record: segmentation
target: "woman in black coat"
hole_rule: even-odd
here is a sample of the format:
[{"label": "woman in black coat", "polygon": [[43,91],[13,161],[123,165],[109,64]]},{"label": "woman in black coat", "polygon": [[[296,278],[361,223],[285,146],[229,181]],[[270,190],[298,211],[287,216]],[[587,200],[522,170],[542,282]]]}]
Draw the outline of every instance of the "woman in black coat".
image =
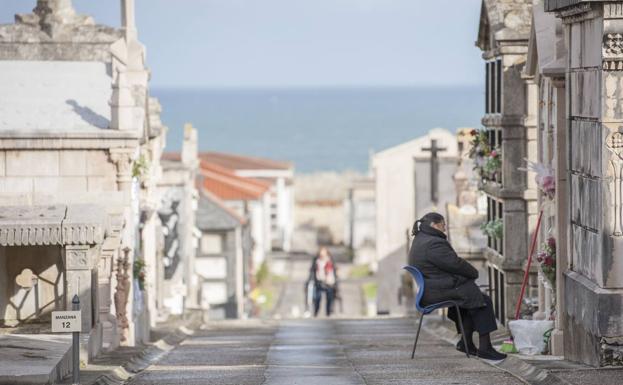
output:
[{"label": "woman in black coat", "polygon": [[[409,264],[418,268],[421,272],[425,281],[425,288],[422,300],[423,306],[446,301],[454,301],[458,303],[462,316],[469,352],[485,359],[499,360],[504,359],[507,355],[497,352],[492,346],[489,334],[497,328],[492,302],[489,296],[481,292],[475,282],[478,277],[478,271],[468,262],[457,255],[447,240],[445,218],[439,213],[428,213],[415,223],[413,230],[414,238],[409,256]],[[455,308],[449,308],[447,316],[456,323],[459,331],[458,318]],[[479,347],[474,346],[472,335],[475,330],[479,333]],[[465,352],[465,347],[462,338],[457,345],[458,350]]]}]

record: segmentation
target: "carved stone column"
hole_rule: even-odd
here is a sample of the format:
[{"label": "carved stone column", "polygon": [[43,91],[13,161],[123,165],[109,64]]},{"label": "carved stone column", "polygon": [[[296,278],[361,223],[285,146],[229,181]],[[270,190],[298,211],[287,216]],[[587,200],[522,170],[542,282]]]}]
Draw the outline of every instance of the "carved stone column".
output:
[{"label": "carved stone column", "polygon": [[125,191],[129,192],[131,188],[132,178],[132,168],[133,162],[132,155],[132,151],[128,149],[110,149],[110,158],[114,163],[116,167],[117,175],[116,173],[118,188],[121,191]]},{"label": "carved stone column", "polygon": [[127,311],[127,306],[132,283],[129,271],[130,264],[129,259],[129,253],[132,249],[126,248],[119,257],[116,262],[116,275],[117,285],[115,289],[114,299],[116,311],[117,323],[118,327],[122,330],[121,335],[121,342],[125,342],[127,339],[127,330],[129,327],[129,321]]},{"label": "carved stone column", "polygon": [[622,222],[623,220],[623,211],[622,207],[623,203],[623,195],[622,191],[623,183],[623,132],[613,132],[606,138],[606,146],[611,153],[610,164],[612,168],[612,195],[614,209],[611,227],[612,229],[612,236],[617,237],[623,236]]},{"label": "carved stone column", "polygon": [[94,305],[92,302],[92,270],[95,266],[96,255],[93,247],[86,245],[66,245],[63,251],[63,256],[66,273],[67,290],[66,293],[66,308],[71,310],[71,302],[74,295],[78,295],[80,299],[80,304],[82,315],[82,331],[90,331],[94,322],[92,315],[92,308]]}]

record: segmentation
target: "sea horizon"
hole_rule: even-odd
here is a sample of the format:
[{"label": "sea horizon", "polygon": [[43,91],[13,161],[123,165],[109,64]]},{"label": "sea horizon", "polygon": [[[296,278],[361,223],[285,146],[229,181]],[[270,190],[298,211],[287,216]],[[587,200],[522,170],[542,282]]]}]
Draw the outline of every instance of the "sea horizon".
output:
[{"label": "sea horizon", "polygon": [[297,172],[306,173],[324,171],[367,171],[370,151],[377,152],[424,135],[431,129],[440,127],[453,131],[461,127],[479,127],[483,109],[484,91],[480,85],[444,86],[295,87],[240,88],[236,87],[152,87],[151,92],[162,103],[162,120],[169,129],[166,151],[180,151],[184,122],[192,123],[199,131],[199,151],[217,151],[294,162]]}]

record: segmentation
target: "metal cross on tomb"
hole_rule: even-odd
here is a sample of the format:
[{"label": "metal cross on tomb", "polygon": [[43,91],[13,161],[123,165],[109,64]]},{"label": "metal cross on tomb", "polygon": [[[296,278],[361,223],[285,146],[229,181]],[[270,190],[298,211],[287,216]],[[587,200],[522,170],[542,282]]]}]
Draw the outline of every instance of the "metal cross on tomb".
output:
[{"label": "metal cross on tomb", "polygon": [[437,147],[437,139],[431,139],[431,143],[430,147],[422,148],[422,151],[431,152],[430,161],[430,181],[431,185],[430,189],[431,193],[431,201],[436,205],[438,202],[439,192],[438,194],[439,184],[439,162],[438,153],[443,152],[448,149],[444,147]]}]

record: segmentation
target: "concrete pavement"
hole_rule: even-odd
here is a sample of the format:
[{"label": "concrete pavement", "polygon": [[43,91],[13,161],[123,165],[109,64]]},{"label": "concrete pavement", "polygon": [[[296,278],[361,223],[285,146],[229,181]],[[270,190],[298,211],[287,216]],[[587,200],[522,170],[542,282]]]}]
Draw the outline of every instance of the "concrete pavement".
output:
[{"label": "concrete pavement", "polygon": [[315,319],[275,321],[250,321],[211,323],[188,338],[159,362],[148,368],[133,380],[132,384],[197,384],[333,385],[376,384],[391,385],[424,384],[428,385],[455,384],[505,385],[524,383],[513,376],[478,359],[468,359],[446,342],[426,332],[422,334],[420,347],[414,360],[410,360],[410,350],[414,333],[413,319]]}]

